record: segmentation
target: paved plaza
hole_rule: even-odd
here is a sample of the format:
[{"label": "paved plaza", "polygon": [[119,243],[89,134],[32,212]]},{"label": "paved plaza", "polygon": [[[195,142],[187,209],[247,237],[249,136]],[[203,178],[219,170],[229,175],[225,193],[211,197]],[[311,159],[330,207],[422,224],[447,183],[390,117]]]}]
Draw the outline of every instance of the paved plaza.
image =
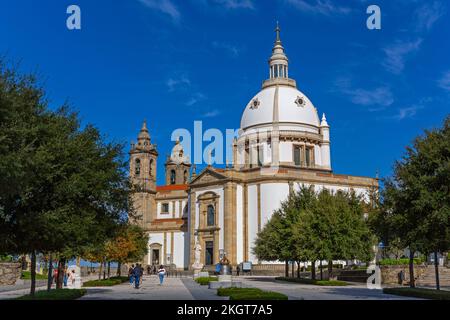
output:
[{"label": "paved plaza", "polygon": [[[164,284],[160,286],[157,276],[144,276],[142,284],[140,288],[136,289],[127,282],[119,285],[108,287],[100,287],[86,288],[88,293],[79,300],[226,300],[229,298],[217,296],[216,290],[197,284],[191,277],[175,278],[169,277],[164,280]],[[397,296],[384,294],[381,290],[373,290],[367,289],[365,285],[359,284],[355,284],[343,287],[326,287],[277,281],[272,277],[239,277],[238,280],[243,282],[246,287],[256,287],[264,290],[280,292],[288,296],[289,300],[396,300],[413,299]],[[0,299],[12,299],[29,293],[29,288],[22,287],[6,289],[0,287]],[[45,290],[46,286],[40,283],[36,290]]]}]

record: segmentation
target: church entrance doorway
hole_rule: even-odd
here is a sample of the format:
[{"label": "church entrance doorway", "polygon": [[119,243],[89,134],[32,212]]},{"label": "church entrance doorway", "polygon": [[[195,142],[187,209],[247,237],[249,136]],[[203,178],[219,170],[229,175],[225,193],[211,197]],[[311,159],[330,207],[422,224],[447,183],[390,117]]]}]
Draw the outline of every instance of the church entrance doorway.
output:
[{"label": "church entrance doorway", "polygon": [[152,264],[157,265],[159,264],[160,258],[160,250],[158,249],[153,249],[152,252]]},{"label": "church entrance doorway", "polygon": [[205,244],[205,265],[211,265],[214,263],[213,258],[214,246],[214,242],[212,241],[206,241]]}]

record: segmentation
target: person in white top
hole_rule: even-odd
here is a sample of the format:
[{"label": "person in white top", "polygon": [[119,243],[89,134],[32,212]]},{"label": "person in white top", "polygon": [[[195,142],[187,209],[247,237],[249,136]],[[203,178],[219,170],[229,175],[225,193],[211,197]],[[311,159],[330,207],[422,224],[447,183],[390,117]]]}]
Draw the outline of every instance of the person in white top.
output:
[{"label": "person in white top", "polygon": [[165,270],[163,265],[160,265],[158,272],[160,283],[159,285],[162,285],[163,283],[164,277],[166,273],[166,270]]}]

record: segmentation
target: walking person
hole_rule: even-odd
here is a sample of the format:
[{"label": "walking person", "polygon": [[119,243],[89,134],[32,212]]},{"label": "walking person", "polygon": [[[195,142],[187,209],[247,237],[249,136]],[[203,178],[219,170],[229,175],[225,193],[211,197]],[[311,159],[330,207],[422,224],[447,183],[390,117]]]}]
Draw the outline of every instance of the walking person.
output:
[{"label": "walking person", "polygon": [[155,276],[157,272],[156,265],[153,265],[153,273]]},{"label": "walking person", "polygon": [[240,267],[238,264],[236,267],[236,273],[238,277],[240,273]]},{"label": "walking person", "polygon": [[67,268],[67,266],[64,271],[64,275],[63,282],[64,287],[68,287],[67,286],[69,276]]},{"label": "walking person", "polygon": [[142,272],[142,269],[141,269],[139,264],[138,263],[134,269],[133,274],[135,282],[135,288],[138,289],[139,289],[140,280]]},{"label": "walking person", "polygon": [[166,273],[166,271],[163,265],[160,265],[158,272],[160,283],[159,285],[162,285],[163,283],[164,277]]},{"label": "walking person", "polygon": [[150,265],[147,265],[147,275],[150,275],[151,273],[151,269]]},{"label": "walking person", "polygon": [[130,285],[133,285],[134,279],[134,264],[129,268],[128,273]]},{"label": "walking person", "polygon": [[141,285],[143,280],[144,268],[143,270],[142,264],[139,264],[140,270],[140,280],[139,285]]}]

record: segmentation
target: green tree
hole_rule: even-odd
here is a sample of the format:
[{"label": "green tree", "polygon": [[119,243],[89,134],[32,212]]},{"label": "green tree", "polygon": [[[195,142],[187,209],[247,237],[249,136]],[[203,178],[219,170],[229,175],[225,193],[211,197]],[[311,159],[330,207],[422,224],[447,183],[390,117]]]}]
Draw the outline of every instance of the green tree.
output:
[{"label": "green tree", "polygon": [[77,113],[69,112],[66,106],[54,111],[50,110],[44,97],[44,91],[36,84],[36,80],[30,76],[20,76],[10,69],[2,68],[0,75],[0,103],[2,122],[0,129],[1,151],[0,158],[0,172],[2,188],[7,183],[6,192],[0,195],[0,252],[31,253],[32,267],[31,295],[35,290],[35,275],[36,253],[41,252],[56,252],[60,258],[60,278],[57,285],[60,286],[65,260],[80,254],[84,247],[97,243],[102,243],[113,235],[128,211],[132,214],[130,195],[130,187],[126,173],[126,164],[123,160],[122,145],[114,143],[105,143],[98,130],[89,124],[82,128]]}]

